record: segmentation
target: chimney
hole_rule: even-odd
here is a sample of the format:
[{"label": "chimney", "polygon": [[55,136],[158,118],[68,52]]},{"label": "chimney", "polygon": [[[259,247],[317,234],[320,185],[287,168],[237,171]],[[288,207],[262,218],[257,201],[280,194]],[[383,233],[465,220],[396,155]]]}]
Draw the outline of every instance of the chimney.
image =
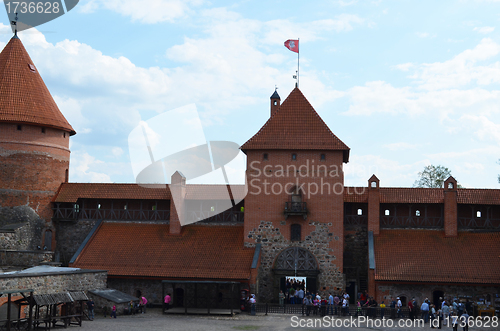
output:
[{"label": "chimney", "polygon": [[444,223],[445,237],[458,237],[457,210],[457,181],[451,176],[444,182]]},{"label": "chimney", "polygon": [[171,177],[171,183],[169,186],[171,194],[170,207],[170,234],[180,234],[185,213],[184,214],[185,205],[186,183],[186,179],[184,175],[177,170]]},{"label": "chimney", "polygon": [[270,98],[271,102],[270,112],[270,116],[273,116],[278,110],[280,106],[280,97],[277,92],[277,88],[276,88],[273,94]]},{"label": "chimney", "polygon": [[375,236],[379,235],[380,227],[380,192],[379,179],[374,175],[368,180],[368,231],[372,231]]}]

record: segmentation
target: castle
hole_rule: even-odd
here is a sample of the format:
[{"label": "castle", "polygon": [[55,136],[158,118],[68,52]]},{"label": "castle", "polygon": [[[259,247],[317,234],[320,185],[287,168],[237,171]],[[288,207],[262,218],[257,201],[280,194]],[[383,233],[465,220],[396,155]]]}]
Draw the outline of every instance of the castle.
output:
[{"label": "castle", "polygon": [[[172,185],[143,186],[136,184],[68,183],[68,173],[70,157],[69,140],[75,131],[62,115],[20,40],[15,35],[0,54],[0,230],[4,239],[0,249],[11,251],[39,250],[53,253],[50,258],[66,265],[85,269],[108,270],[108,286],[136,296],[145,295],[152,303],[160,303],[165,290],[173,292],[175,305],[205,306],[233,300],[240,290],[251,290],[260,302],[275,302],[287,276],[306,277],[308,290],[323,293],[346,291],[354,298],[364,289],[379,301],[398,296],[405,302],[413,297],[436,299],[443,295],[495,302],[500,293],[500,190],[459,188],[453,176],[447,179],[443,188],[407,188],[383,187],[375,175],[368,179],[366,187],[345,187],[342,166],[349,161],[350,148],[333,134],[299,89],[295,88],[282,103],[277,91],[270,97],[270,117],[260,130],[241,147],[247,158],[247,185],[232,186],[230,196],[233,204],[226,208],[227,185],[187,185],[181,172],[172,173]],[[182,226],[181,217],[200,222]],[[173,204],[174,187],[182,202]]]}]

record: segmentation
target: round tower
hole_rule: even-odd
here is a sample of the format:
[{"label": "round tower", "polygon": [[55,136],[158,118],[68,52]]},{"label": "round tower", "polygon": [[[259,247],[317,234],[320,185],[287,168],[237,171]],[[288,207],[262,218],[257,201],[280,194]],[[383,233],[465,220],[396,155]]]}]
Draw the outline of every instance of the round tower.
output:
[{"label": "round tower", "polygon": [[52,228],[50,220],[52,216],[51,201],[62,182],[68,181],[68,176],[70,155],[69,144],[69,137],[76,133],[60,111],[43,81],[36,67],[18,37],[14,36],[0,53],[0,207],[12,207],[25,205],[33,208],[46,223],[46,229]]}]

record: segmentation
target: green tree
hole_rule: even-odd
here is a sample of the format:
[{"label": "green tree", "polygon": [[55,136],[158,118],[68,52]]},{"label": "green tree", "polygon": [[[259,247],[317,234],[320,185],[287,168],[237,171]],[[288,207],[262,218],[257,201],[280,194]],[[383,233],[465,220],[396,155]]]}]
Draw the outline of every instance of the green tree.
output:
[{"label": "green tree", "polygon": [[451,171],[447,168],[440,165],[437,166],[431,165],[425,167],[423,171],[418,173],[419,178],[415,181],[414,186],[415,187],[441,188],[443,187],[446,179],[451,176]]}]

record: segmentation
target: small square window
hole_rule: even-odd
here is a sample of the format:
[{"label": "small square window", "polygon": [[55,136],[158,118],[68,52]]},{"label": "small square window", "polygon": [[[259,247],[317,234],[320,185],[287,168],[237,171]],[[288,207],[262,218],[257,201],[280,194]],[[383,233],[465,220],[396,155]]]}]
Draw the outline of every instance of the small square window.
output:
[{"label": "small square window", "polygon": [[268,155],[269,154],[265,153],[263,155],[263,160],[267,160],[266,161],[268,160]]},{"label": "small square window", "polygon": [[292,160],[297,160],[297,156],[294,152],[292,155]]},{"label": "small square window", "polygon": [[476,213],[476,217],[479,218],[481,218],[481,211],[477,211]]},{"label": "small square window", "polygon": [[22,126],[21,125],[17,125],[17,130],[21,131],[22,130]]},{"label": "small square window", "polygon": [[362,209],[358,209],[357,211],[357,215],[359,215],[359,216],[363,214],[363,213]]},{"label": "small square window", "polygon": [[326,159],[326,155],[325,154],[321,154],[320,156],[320,160],[323,161],[327,160]]},{"label": "small square window", "polygon": [[416,210],[415,214],[418,218],[421,214],[419,210]]},{"label": "small square window", "polygon": [[385,210],[385,216],[389,216],[390,215],[390,211],[389,210]]},{"label": "small square window", "polygon": [[46,131],[44,127],[42,127],[41,130],[42,133],[46,133]]},{"label": "small square window", "polygon": [[36,72],[36,69],[33,64],[28,64],[29,67],[32,72]]}]

